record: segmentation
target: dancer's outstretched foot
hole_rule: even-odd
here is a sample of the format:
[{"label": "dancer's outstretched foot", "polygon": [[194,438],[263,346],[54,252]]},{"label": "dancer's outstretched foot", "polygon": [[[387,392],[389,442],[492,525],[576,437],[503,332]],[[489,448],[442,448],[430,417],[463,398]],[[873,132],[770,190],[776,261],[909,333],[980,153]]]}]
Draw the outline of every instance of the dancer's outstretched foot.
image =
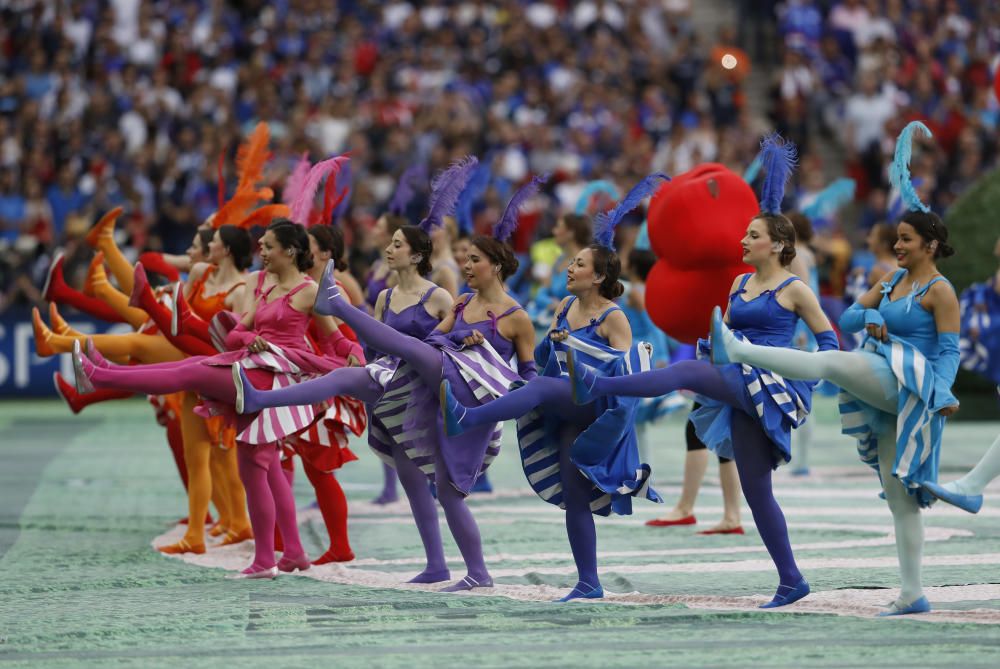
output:
[{"label": "dancer's outstretched foot", "polygon": [[971,495],[960,492],[954,482],[943,484],[925,482],[920,485],[931,494],[938,499],[973,514],[978,513],[982,506],[983,502],[983,494]]},{"label": "dancer's outstretched foot", "polygon": [[573,589],[565,596],[553,602],[567,602],[576,599],[601,599],[605,596],[601,585],[593,586],[580,580]]},{"label": "dancer's outstretched foot", "polygon": [[82,290],[85,295],[91,296],[95,296],[96,287],[109,284],[104,267],[104,262],[105,256],[103,251],[98,251],[91,260]]},{"label": "dancer's outstretched foot", "polygon": [[204,543],[198,544],[191,543],[185,539],[181,539],[180,541],[174,544],[157,547],[157,550],[166,554],[181,554],[188,553],[203,554],[207,551]]},{"label": "dancer's outstretched foot", "polygon": [[84,352],[86,356],[95,366],[106,369],[116,366],[105,358],[95,345],[93,339],[88,337],[86,340],[84,348]]},{"label": "dancer's outstretched foot", "polygon": [[272,580],[276,578],[279,572],[277,567],[273,566],[268,568],[260,568],[252,565],[244,570],[235,574],[231,574],[226,577],[230,579],[265,579]]},{"label": "dancer's outstretched foot", "polygon": [[717,306],[712,310],[710,342],[711,354],[711,361],[717,365],[724,365],[729,364],[733,361],[731,357],[731,344],[735,342],[735,338],[731,331],[724,323],[722,313],[720,308]]},{"label": "dancer's outstretched foot", "polygon": [[103,238],[109,238],[113,236],[116,221],[123,211],[123,207],[116,207],[103,215],[99,220],[88,232],[86,236],[86,241],[89,246],[97,248]]},{"label": "dancer's outstretched foot", "polygon": [[425,584],[437,583],[450,580],[450,570],[446,569],[434,570],[430,570],[426,569],[408,581],[408,583]]},{"label": "dancer's outstretched foot", "polygon": [[53,384],[57,393],[64,401],[74,415],[80,413],[84,407],[83,403],[79,401],[81,396],[76,390],[74,386],[67,381],[59,372],[53,372]]},{"label": "dancer's outstretched foot", "polygon": [[495,585],[489,576],[483,578],[475,579],[467,575],[463,579],[452,585],[446,587],[439,590],[439,592],[454,592],[469,591],[478,588],[491,588]]},{"label": "dancer's outstretched foot", "polygon": [[52,335],[51,331],[45,324],[41,317],[40,312],[36,306],[32,310],[32,322],[34,333],[35,353],[40,357],[51,357],[56,353],[49,342]]},{"label": "dancer's outstretched foot", "polygon": [[232,365],[231,370],[236,393],[236,399],[235,406],[237,414],[244,414],[255,413],[264,408],[264,404],[262,400],[262,392],[256,389],[252,384],[247,376],[245,371],[239,363]]},{"label": "dancer's outstretched foot", "polygon": [[312,564],[307,554],[303,553],[298,556],[284,556],[277,562],[277,570],[287,573],[291,573],[295,571],[305,571],[309,569]]},{"label": "dancer's outstretched foot", "polygon": [[50,302],[57,302],[55,298],[59,287],[66,284],[63,277],[63,268],[65,261],[65,254],[60,251],[50,265],[42,291],[43,299]]},{"label": "dancer's outstretched foot", "polygon": [[465,429],[462,425],[461,421],[466,416],[467,408],[463,405],[454,397],[448,380],[443,380],[439,387],[439,404],[445,430],[447,436],[452,437],[463,433]]},{"label": "dancer's outstretched foot", "polygon": [[779,585],[773,599],[769,602],[758,607],[764,609],[775,608],[788,605],[805,597],[810,593],[810,587],[804,577],[797,585],[793,586]]},{"label": "dancer's outstretched foot", "polygon": [[335,279],[334,273],[335,263],[331,259],[327,264],[321,279],[318,289],[314,309],[318,314],[329,316],[339,316],[343,308],[352,306],[341,293]]},{"label": "dancer's outstretched foot", "polygon": [[227,530],[223,539],[218,546],[225,546],[238,544],[253,538],[252,528],[248,527],[238,531],[231,529]]},{"label": "dancer's outstretched foot", "polygon": [[82,393],[93,392],[95,389],[90,380],[90,375],[95,367],[91,361],[85,358],[81,350],[80,344],[80,340],[74,340],[72,357],[74,370],[74,379],[77,392]]},{"label": "dancer's outstretched foot", "polygon": [[183,282],[179,281],[174,284],[172,295],[173,308],[171,311],[171,320],[170,327],[172,336],[177,338],[179,330],[179,319],[181,311],[181,303],[184,299],[183,289]]},{"label": "dancer's outstretched foot", "polygon": [[898,600],[889,604],[887,610],[876,614],[876,617],[886,617],[925,613],[932,611],[926,596],[922,596],[908,604],[904,604]]},{"label": "dancer's outstretched foot", "polygon": [[49,306],[49,321],[51,325],[51,330],[57,334],[62,335],[77,335],[79,333],[71,328],[68,323],[64,320],[58,310],[56,303],[50,301]]},{"label": "dancer's outstretched foot", "polygon": [[146,271],[141,263],[137,262],[134,268],[132,292],[129,297],[129,306],[142,309],[143,304],[143,295],[146,290],[151,290]]},{"label": "dancer's outstretched foot", "polygon": [[336,562],[349,562],[355,560],[355,554],[349,550],[345,553],[337,552],[334,548],[330,548],[321,556],[312,562],[313,565],[321,565]]},{"label": "dancer's outstretched foot", "polygon": [[601,375],[595,370],[583,363],[576,363],[573,348],[566,347],[566,364],[571,386],[571,390],[573,402],[578,405],[584,405],[593,402],[595,397],[595,384]]}]

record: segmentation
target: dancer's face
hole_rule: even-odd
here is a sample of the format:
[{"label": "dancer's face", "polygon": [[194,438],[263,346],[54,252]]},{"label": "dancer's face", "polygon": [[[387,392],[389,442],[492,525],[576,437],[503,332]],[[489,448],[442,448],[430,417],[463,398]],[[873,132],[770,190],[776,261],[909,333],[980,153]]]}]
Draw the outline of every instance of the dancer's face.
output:
[{"label": "dancer's face", "polygon": [[217,230],[209,244],[208,262],[217,265],[222,262],[227,253],[227,250],[221,238],[220,232]]},{"label": "dancer's face", "polygon": [[933,261],[935,250],[935,244],[926,242],[909,223],[902,222],[897,225],[897,240],[894,246],[897,262],[900,268],[911,269],[928,260]]},{"label": "dancer's face", "polygon": [[578,296],[600,285],[604,277],[595,273],[592,252],[588,247],[578,253],[567,268],[567,288],[570,293]]},{"label": "dancer's face", "polygon": [[200,235],[196,233],[189,248],[186,250],[186,254],[192,264],[192,265],[205,260],[205,255],[203,251]]},{"label": "dancer's face", "polygon": [[456,263],[459,267],[464,267],[471,245],[470,240],[463,238],[453,242],[452,247],[453,256]]},{"label": "dancer's face", "polygon": [[769,235],[766,222],[760,219],[754,219],[748,227],[746,234],[741,242],[743,249],[743,262],[756,267],[765,263],[771,256],[781,252],[780,245],[773,242]]},{"label": "dancer's face", "polygon": [[293,262],[293,255],[289,252],[290,250],[283,247],[274,235],[272,231],[268,230],[261,238],[259,242],[259,252],[265,271],[275,273],[283,270]]},{"label": "dancer's face", "polygon": [[392,236],[391,240],[384,252],[387,266],[393,270],[405,269],[411,265],[415,265],[419,263],[421,258],[418,254],[414,254],[411,247],[401,229],[397,230]]},{"label": "dancer's face", "polygon": [[490,282],[499,280],[500,268],[477,246],[470,244],[466,260],[463,266],[463,273],[467,284],[471,290],[480,290],[487,286]]}]

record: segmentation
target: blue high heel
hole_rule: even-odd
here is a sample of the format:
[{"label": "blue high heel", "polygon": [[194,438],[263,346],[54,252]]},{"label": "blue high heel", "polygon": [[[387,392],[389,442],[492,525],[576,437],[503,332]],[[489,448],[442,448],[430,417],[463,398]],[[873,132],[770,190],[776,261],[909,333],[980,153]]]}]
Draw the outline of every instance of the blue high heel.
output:
[{"label": "blue high heel", "polygon": [[[567,602],[576,599],[602,599],[604,595],[603,587],[599,585],[595,587],[581,581],[565,596],[559,599],[553,601],[557,603]],[[584,590],[581,585],[589,589]]]},{"label": "blue high heel", "polygon": [[254,413],[260,411],[262,407],[258,396],[258,392],[254,387],[246,375],[245,369],[239,363],[232,365],[231,370],[236,393],[235,407],[236,413],[243,414]]},{"label": "blue high heel", "polygon": [[443,380],[439,387],[439,402],[441,414],[445,429],[446,435],[450,437],[459,435],[465,431],[460,421],[465,415],[466,409],[454,396],[451,390],[449,380]]},{"label": "blue high heel", "polygon": [[721,309],[717,306],[713,308],[711,319],[710,344],[712,363],[716,365],[724,365],[732,363],[724,346],[724,334],[726,326],[723,322]]},{"label": "blue high heel", "polygon": [[594,401],[592,390],[598,378],[598,374],[585,364],[576,365],[572,348],[566,348],[566,364],[571,386],[572,399],[575,404],[580,405],[588,404]]},{"label": "blue high heel", "polygon": [[967,495],[950,491],[937,483],[923,482],[921,486],[935,497],[943,501],[975,515],[981,509],[983,502],[983,495]]},{"label": "blue high heel", "polygon": [[931,611],[931,607],[926,596],[922,596],[905,607],[901,608],[896,608],[895,602],[891,603],[888,610],[876,614],[876,617],[886,617],[915,614],[926,613]]},{"label": "blue high heel", "polygon": [[339,308],[345,301],[336,283],[334,275],[335,264],[333,260],[329,260],[325,268],[317,291],[317,296],[314,305],[314,311],[325,316],[337,316],[339,312]]},{"label": "blue high heel", "polygon": [[[763,604],[758,608],[767,609],[781,607],[791,604],[807,596],[810,592],[810,586],[804,578],[794,587],[779,585],[777,590],[773,598],[770,602]],[[785,593],[781,594],[784,589]]]}]

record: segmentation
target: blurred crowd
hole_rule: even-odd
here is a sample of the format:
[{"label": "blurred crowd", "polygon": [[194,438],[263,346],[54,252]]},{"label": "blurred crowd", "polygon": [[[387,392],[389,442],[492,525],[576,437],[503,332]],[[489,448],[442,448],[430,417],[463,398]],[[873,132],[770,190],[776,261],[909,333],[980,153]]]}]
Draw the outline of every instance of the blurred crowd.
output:
[{"label": "blurred crowd", "polygon": [[[351,151],[351,193],[340,219],[352,248],[352,267],[360,276],[377,253],[371,231],[407,166],[424,162],[432,173],[458,156],[473,152],[492,167],[492,185],[473,213],[480,229],[495,220],[509,193],[533,174],[552,173],[546,204],[527,216],[515,241],[521,252],[550,233],[560,212],[572,211],[589,180],[607,179],[626,189],[652,170],[677,174],[710,160],[742,173],[754,156],[760,136],[774,126],[802,147],[798,194],[806,199],[823,187],[831,171],[819,158],[819,137],[842,144],[848,157],[841,171],[857,181],[859,205],[848,227],[884,220],[889,202],[884,169],[897,130],[911,118],[925,118],[935,133],[934,151],[918,151],[914,171],[935,208],[942,209],[997,157],[997,105],[990,91],[991,58],[1000,37],[997,3],[924,0],[740,1],[740,24],[709,35],[695,29],[690,0],[543,1],[195,0],[0,0],[0,307],[35,302],[54,252],[65,251],[69,276],[79,281],[87,259],[81,236],[102,212],[121,204],[120,242],[131,256],[145,250],[184,251],[196,228],[217,206],[220,157],[225,181],[233,186],[235,148],[259,120],[270,124],[273,155],[267,176],[278,193],[285,178],[304,151],[315,160]],[[772,119],[755,118],[745,99],[751,68],[774,76]],[[841,235],[835,220],[816,237],[820,248]],[[635,229],[623,231],[629,249]]]}]

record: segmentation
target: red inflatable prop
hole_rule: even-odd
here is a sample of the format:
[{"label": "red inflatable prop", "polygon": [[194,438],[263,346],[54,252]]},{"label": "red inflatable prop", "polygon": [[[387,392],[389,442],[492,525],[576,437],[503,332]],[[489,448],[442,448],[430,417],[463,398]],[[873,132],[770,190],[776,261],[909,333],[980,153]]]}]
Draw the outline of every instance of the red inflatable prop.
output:
[{"label": "red inflatable prop", "polygon": [[651,201],[648,216],[648,229],[651,247],[659,259],[647,279],[646,308],[653,322],[670,336],[682,342],[694,344],[698,338],[707,336],[712,307],[727,304],[729,290],[735,277],[751,269],[743,263],[740,242],[752,217],[760,210],[754,191],[735,173],[718,163],[706,163],[665,183]]}]

